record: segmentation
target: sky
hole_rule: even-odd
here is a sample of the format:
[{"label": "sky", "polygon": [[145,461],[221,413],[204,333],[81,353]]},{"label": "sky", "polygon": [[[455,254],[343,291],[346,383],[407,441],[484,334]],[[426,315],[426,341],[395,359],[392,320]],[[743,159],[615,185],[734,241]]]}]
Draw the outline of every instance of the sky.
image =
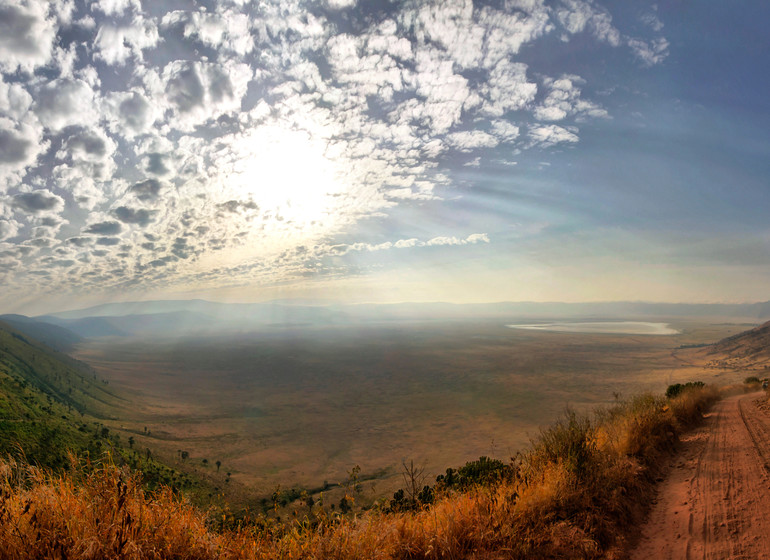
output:
[{"label": "sky", "polygon": [[453,301],[594,301],[743,302],[770,300],[770,142],[769,3],[762,1],[741,2],[534,0],[467,1],[243,0],[196,2],[185,0],[0,0],[0,312],[40,313],[113,301],[196,298],[247,302],[282,298],[340,302]]}]

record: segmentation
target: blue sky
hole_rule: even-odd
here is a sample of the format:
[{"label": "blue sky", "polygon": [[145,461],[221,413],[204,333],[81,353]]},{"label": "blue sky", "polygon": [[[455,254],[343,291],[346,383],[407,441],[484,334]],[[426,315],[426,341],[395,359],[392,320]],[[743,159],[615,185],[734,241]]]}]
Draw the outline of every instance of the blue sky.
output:
[{"label": "blue sky", "polygon": [[2,311],[36,312],[117,300],[201,297],[239,302],[296,297],[343,301],[756,301],[769,299],[770,274],[768,96],[766,2],[615,2],[514,0],[489,2],[358,2],[354,0],[190,2],[31,0],[0,3],[0,270]]}]

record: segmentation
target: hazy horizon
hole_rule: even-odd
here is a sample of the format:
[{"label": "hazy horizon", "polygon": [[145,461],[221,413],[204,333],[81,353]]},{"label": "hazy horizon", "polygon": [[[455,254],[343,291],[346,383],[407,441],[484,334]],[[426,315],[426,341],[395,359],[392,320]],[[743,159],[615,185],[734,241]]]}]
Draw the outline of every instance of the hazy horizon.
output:
[{"label": "hazy horizon", "polygon": [[0,4],[0,298],[2,312],[35,312],[126,300],[191,299],[242,302],[300,298],[360,303],[545,301],[760,302],[770,299],[770,229],[767,224],[770,136],[767,61],[769,4],[757,1],[737,5],[575,0],[406,1],[300,0],[193,2],[180,9],[178,2],[27,0]]}]

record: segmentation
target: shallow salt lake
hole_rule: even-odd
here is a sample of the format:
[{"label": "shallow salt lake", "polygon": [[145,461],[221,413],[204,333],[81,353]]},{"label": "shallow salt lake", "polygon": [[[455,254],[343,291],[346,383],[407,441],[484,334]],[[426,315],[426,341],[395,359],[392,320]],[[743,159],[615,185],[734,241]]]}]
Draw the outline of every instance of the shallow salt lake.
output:
[{"label": "shallow salt lake", "polygon": [[530,324],[509,324],[505,326],[509,328],[531,330],[576,333],[599,334],[623,334],[646,335],[670,335],[679,334],[678,330],[671,328],[669,324],[665,323],[626,321],[594,321],[590,322],[561,322]]}]

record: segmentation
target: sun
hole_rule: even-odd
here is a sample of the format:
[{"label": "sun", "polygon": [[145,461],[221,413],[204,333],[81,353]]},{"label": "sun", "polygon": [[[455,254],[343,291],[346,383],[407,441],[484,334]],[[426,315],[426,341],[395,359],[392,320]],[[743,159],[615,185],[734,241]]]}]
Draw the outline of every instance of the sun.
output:
[{"label": "sun", "polygon": [[254,129],[241,136],[233,146],[234,161],[226,183],[232,197],[242,200],[251,200],[258,205],[265,224],[277,230],[298,232],[328,230],[334,226],[336,201],[345,190],[344,174],[338,163],[327,158],[324,154],[326,145],[324,141],[315,139],[306,131],[286,129],[276,126],[269,126]]}]

